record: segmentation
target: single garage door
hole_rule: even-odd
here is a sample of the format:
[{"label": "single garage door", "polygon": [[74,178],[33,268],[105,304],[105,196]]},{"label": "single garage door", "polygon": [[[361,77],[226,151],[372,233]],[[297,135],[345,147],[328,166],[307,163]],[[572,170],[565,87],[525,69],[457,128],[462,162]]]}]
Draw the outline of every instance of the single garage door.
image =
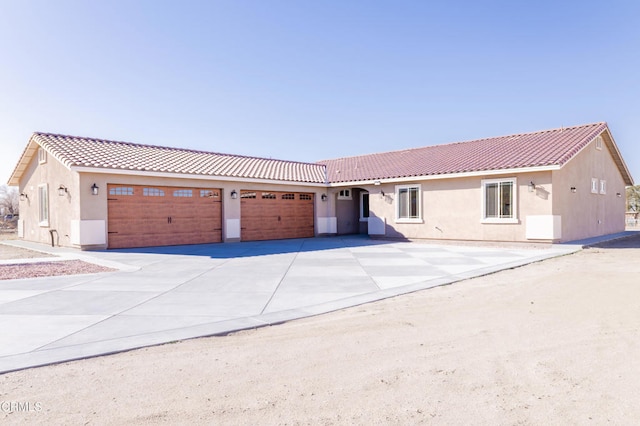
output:
[{"label": "single garage door", "polygon": [[208,243],[221,242],[221,190],[217,189],[124,185],[108,184],[108,248],[123,248]]},{"label": "single garage door", "polygon": [[277,192],[273,191],[257,191],[241,190],[241,241],[247,241],[314,237],[314,193]]}]

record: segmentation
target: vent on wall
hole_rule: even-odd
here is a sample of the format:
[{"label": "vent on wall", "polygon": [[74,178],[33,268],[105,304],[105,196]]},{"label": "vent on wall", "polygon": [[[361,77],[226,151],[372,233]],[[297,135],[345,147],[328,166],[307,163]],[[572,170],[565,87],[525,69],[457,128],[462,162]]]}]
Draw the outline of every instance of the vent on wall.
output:
[{"label": "vent on wall", "polygon": [[595,140],[595,145],[596,149],[601,150],[602,150],[603,141],[602,136],[597,136]]}]

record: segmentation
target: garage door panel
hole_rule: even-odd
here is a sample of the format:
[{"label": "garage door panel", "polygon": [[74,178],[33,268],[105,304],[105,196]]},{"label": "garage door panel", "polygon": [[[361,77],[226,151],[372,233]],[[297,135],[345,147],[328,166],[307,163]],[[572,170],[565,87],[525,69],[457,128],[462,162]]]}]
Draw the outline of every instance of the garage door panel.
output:
[{"label": "garage door panel", "polygon": [[242,190],[241,195],[241,237],[242,241],[314,237],[314,207],[313,194],[309,193],[276,192],[272,191],[254,191]]},{"label": "garage door panel", "polygon": [[[119,248],[219,242],[222,240],[221,229],[222,207],[219,189],[213,189],[153,186],[118,185],[108,184],[108,222],[109,240],[108,244],[110,248]],[[202,193],[216,196],[201,196]]]}]

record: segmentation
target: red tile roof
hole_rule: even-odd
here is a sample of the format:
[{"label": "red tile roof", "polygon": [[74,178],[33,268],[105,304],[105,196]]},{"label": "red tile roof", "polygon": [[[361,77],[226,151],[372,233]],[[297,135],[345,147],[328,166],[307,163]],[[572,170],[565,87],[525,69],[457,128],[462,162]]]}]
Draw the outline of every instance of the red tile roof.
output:
[{"label": "red tile roof", "polygon": [[77,167],[152,172],[160,172],[212,176],[275,180],[308,183],[326,183],[325,167],[319,164],[307,163],[234,155],[175,148],[128,143],[89,138],[43,133],[34,133],[31,139],[69,168]]},{"label": "red tile roof", "polygon": [[[334,183],[452,174],[472,172],[552,166],[562,166],[598,135],[608,128],[606,123],[595,123],[586,125],[521,134],[481,139],[477,140],[373,154],[322,161],[319,163],[327,166],[328,181]],[[628,172],[621,159],[623,175]],[[611,145],[619,156],[611,138]]]}]

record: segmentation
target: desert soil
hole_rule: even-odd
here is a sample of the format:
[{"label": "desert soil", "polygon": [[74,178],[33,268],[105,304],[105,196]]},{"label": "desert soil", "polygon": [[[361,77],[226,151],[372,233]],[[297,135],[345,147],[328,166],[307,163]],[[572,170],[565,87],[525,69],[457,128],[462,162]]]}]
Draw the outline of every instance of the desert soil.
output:
[{"label": "desert soil", "polygon": [[[640,417],[640,284],[640,238],[630,241],[592,249],[503,272],[298,321],[220,337],[203,338],[102,357],[0,375],[0,422],[19,424],[321,424],[453,424],[496,425],[635,424]],[[16,409],[19,402],[31,412]]]}]

